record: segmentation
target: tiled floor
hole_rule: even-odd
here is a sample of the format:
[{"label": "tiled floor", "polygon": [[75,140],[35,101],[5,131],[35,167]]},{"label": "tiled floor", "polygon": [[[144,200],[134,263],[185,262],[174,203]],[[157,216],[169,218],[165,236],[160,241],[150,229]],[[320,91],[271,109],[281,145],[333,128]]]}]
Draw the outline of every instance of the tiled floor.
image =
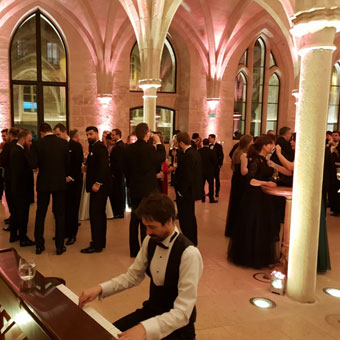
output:
[{"label": "tiled floor", "polygon": [[[198,315],[196,326],[198,340],[213,339],[248,340],[252,339],[309,340],[329,340],[340,339],[340,300],[324,294],[321,288],[330,287],[340,287],[340,217],[327,216],[327,224],[331,258],[332,270],[322,275],[318,275],[317,282],[316,302],[312,304],[299,304],[284,296],[275,295],[269,292],[269,285],[252,279],[256,270],[236,267],[226,261],[227,240],[224,235],[230,181],[222,182],[222,192],[218,204],[213,204],[197,202],[196,208],[199,232],[199,248],[203,256],[205,268],[199,287],[199,295],[197,303]],[[46,276],[55,276],[64,278],[70,289],[79,294],[83,288],[92,286],[124,272],[132,261],[129,257],[128,246],[128,229],[129,215],[123,220],[108,220],[107,247],[103,253],[87,255],[80,253],[80,249],[88,245],[90,238],[89,221],[83,221],[75,244],[66,248],[67,252],[60,256],[55,255],[54,243],[52,240],[54,223],[50,210],[46,222],[46,251],[37,257],[34,252],[34,247],[20,248],[18,244],[14,245],[23,257],[35,257],[38,270]],[[100,302],[96,301],[91,304],[107,318],[113,321],[139,307],[148,294],[148,278],[141,285]],[[268,297],[276,302],[277,308],[268,310],[261,310],[254,307],[249,303],[249,299],[256,296]],[[8,234],[0,229],[0,248],[9,248]],[[32,206],[28,233],[32,236],[36,206]],[[5,206],[0,205],[0,222],[7,214]]]}]

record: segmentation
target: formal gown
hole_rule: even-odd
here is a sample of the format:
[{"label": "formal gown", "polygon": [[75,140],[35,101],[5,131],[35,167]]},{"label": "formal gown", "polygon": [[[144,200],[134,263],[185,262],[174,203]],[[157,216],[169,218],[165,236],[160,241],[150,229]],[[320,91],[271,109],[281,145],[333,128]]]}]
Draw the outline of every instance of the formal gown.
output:
[{"label": "formal gown", "polygon": [[232,235],[237,223],[237,220],[241,203],[241,201],[247,185],[247,176],[243,176],[241,173],[241,164],[234,164],[234,169],[231,184],[229,203],[228,210],[226,225],[225,234],[226,237],[232,237]]},{"label": "formal gown", "polygon": [[269,167],[265,158],[258,155],[250,160],[248,167],[249,171],[247,177],[248,182],[241,203],[237,219],[238,223],[234,229],[228,252],[228,259],[235,264],[249,267],[258,268],[266,267],[275,262],[275,243],[277,240],[280,228],[280,224],[279,215],[272,196],[263,192],[261,186],[254,186],[250,184],[250,179],[255,179],[263,181],[268,181],[271,177],[273,173],[273,168]]}]

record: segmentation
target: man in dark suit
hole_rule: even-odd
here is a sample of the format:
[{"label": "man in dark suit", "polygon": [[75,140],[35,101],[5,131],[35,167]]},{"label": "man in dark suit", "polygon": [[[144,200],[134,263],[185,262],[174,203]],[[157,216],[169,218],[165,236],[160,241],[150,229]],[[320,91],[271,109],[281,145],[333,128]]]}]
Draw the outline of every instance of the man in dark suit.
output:
[{"label": "man in dark suit", "polygon": [[107,199],[112,186],[107,148],[105,146],[99,139],[98,129],[93,126],[86,127],[86,133],[89,144],[89,154],[86,163],[87,168],[86,181],[86,191],[90,193],[90,205],[89,209],[92,241],[90,242],[90,246],[81,250],[82,253],[91,254],[101,252],[106,245],[106,231],[107,227],[106,214],[106,209]]},{"label": "man in dark suit", "polygon": [[[8,133],[8,142],[4,145],[3,150],[0,155],[0,163],[1,165],[4,169],[4,177],[5,191],[6,199],[10,215],[12,215],[13,208],[11,196],[11,189],[10,184],[11,186],[10,165],[10,153],[11,149],[15,146],[18,140],[17,141],[17,136],[19,132],[18,128],[11,127]],[[4,220],[6,224],[10,224],[10,216],[9,218]],[[5,231],[10,231],[10,227],[5,229]]]},{"label": "man in dark suit", "polygon": [[198,151],[201,157],[202,162],[202,173],[203,187],[203,191],[202,202],[205,202],[205,183],[207,180],[209,187],[209,197],[210,203],[217,203],[218,201],[214,199],[214,175],[216,171],[217,166],[217,157],[215,152],[209,148],[209,141],[206,137],[203,141],[203,147],[200,149]]},{"label": "man in dark suit", "polygon": [[115,142],[114,146],[111,151],[110,156],[110,168],[113,181],[113,185],[110,194],[110,200],[114,216],[114,218],[124,218],[125,206],[125,188],[124,167],[125,145],[121,138],[122,136],[121,130],[117,129],[113,129],[111,135],[112,140]]},{"label": "man in dark suit", "polygon": [[216,142],[216,135],[214,134],[209,134],[209,137],[208,137],[210,145],[210,149],[215,151],[217,158],[217,162],[218,166],[216,167],[214,176],[215,182],[215,196],[219,198],[220,184],[220,170],[223,164],[224,156],[223,149],[222,145]]},{"label": "man in dark suit", "polygon": [[78,230],[78,217],[83,183],[82,164],[84,159],[83,154],[83,150],[81,144],[71,139],[68,135],[66,127],[60,123],[54,127],[54,132],[56,136],[65,140],[68,142],[69,150],[69,174],[67,178],[67,188],[65,200],[66,207],[65,236],[68,238],[65,245],[71,245],[75,243]]},{"label": "man in dark suit", "polygon": [[196,150],[198,149],[198,144],[200,137],[199,138],[199,133],[193,133],[192,136],[191,142],[191,146]]},{"label": "man in dark suit", "polygon": [[10,182],[12,205],[12,212],[10,224],[10,243],[14,242],[19,239],[21,247],[32,246],[36,244],[27,237],[27,227],[29,216],[29,208],[34,199],[34,184],[32,166],[32,160],[30,152],[30,147],[32,143],[32,134],[27,130],[24,129],[19,131],[17,143],[11,148],[9,157],[10,161]]},{"label": "man in dark suit", "polygon": [[44,122],[40,127],[39,131],[42,138],[36,145],[33,152],[34,158],[34,167],[39,169],[36,186],[37,194],[37,206],[35,228],[36,254],[40,254],[45,250],[44,241],[44,223],[51,196],[52,194],[52,209],[55,218],[56,224],[55,243],[57,251],[57,255],[61,255],[67,249],[64,247],[65,225],[65,195],[67,187],[67,179],[69,168],[69,150],[68,143],[64,140],[55,136],[52,132],[51,126]]},{"label": "man in dark suit", "polygon": [[138,139],[135,143],[128,145],[126,149],[125,166],[125,172],[130,191],[132,212],[131,213],[129,232],[130,256],[132,257],[136,257],[140,248],[140,245],[138,237],[139,226],[140,224],[140,229],[141,243],[146,235],[145,227],[137,216],[136,211],[141,201],[151,193],[158,190],[156,174],[158,173],[162,163],[166,157],[165,147],[160,142],[159,136],[155,134],[152,135],[156,144],[156,148],[152,145],[147,143],[151,135],[147,123],[141,123],[136,126],[135,133]]},{"label": "man in dark suit", "polygon": [[190,137],[187,132],[182,132],[177,135],[177,140],[179,149],[182,153],[178,159],[178,166],[176,170],[175,177],[176,203],[177,203],[180,226],[183,234],[192,241],[196,247],[198,243],[197,238],[197,224],[195,214],[195,200],[202,200],[202,194],[203,190],[202,183],[202,171],[201,158],[197,150],[196,150],[191,146]]}]

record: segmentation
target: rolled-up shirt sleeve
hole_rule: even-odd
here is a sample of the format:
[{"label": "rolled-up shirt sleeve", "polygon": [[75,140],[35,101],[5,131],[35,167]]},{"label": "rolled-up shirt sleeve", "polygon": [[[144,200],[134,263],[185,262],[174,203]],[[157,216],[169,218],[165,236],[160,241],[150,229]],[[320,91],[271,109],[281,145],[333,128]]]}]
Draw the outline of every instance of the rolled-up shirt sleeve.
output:
[{"label": "rolled-up shirt sleeve", "polygon": [[145,273],[148,263],[147,252],[149,237],[145,237],[142,247],[137,256],[133,264],[129,268],[127,272],[106,282],[99,284],[102,288],[102,292],[99,297],[99,299],[103,299],[107,297],[120,292],[124,290],[132,287],[137,286],[142,282],[145,277]]},{"label": "rolled-up shirt sleeve", "polygon": [[189,323],[189,320],[196,302],[198,285],[201,276],[203,271],[203,262],[199,251],[195,246],[190,246],[185,249],[182,255],[179,271],[178,291],[178,295],[174,302],[174,306],[170,311],[146,320],[141,322],[145,329],[146,330],[147,340],[153,340],[162,339],[176,330],[183,327]]}]

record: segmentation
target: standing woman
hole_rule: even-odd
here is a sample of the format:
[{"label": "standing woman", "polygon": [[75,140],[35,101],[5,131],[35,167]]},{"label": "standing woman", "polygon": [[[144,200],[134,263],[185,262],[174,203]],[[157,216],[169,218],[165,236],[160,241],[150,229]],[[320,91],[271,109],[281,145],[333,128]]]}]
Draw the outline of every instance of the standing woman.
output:
[{"label": "standing woman", "polygon": [[[274,205],[273,197],[264,193],[261,187],[276,187],[276,183],[271,181],[274,169],[267,164],[266,156],[270,154],[274,148],[274,144],[271,138],[266,136],[257,138],[253,146],[249,149],[248,156],[249,161],[247,178],[248,182],[241,203],[237,220],[237,226],[234,230],[228,252],[228,259],[235,264],[255,268],[259,268],[266,267],[275,262],[275,244],[277,236],[277,231],[280,230],[280,222],[279,217]],[[284,168],[282,172],[288,172]]]},{"label": "standing woman", "polygon": [[233,171],[233,174],[231,182],[231,186],[229,203],[228,210],[225,233],[225,237],[232,237],[233,232],[236,227],[237,229],[237,219],[242,198],[246,187],[247,181],[246,175],[248,174],[248,161],[247,154],[249,147],[253,141],[253,137],[249,135],[245,135],[241,137],[239,145],[233,154],[231,167]]}]

